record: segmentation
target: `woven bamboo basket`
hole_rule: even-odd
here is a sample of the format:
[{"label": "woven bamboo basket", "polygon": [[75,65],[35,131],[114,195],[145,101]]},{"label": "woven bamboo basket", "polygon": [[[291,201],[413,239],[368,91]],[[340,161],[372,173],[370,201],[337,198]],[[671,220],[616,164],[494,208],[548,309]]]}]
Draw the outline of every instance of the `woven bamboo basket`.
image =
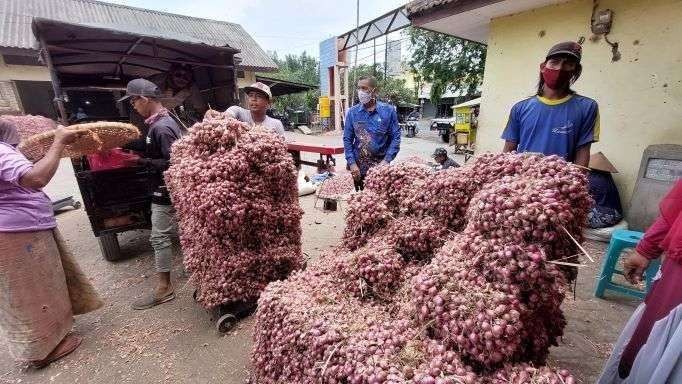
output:
[{"label": "woven bamboo basket", "polygon": [[34,135],[53,130],[57,127],[57,123],[51,119],[42,116],[36,115],[1,115],[0,120],[7,121],[14,125],[21,139],[24,140]]},{"label": "woven bamboo basket", "polygon": [[[136,139],[140,136],[139,130],[132,124],[116,122],[103,122],[97,122],[71,125],[66,129],[86,132],[86,134],[77,139],[77,141],[67,146],[62,153],[62,157],[79,157],[84,155],[91,154],[104,150],[108,150],[122,146]],[[35,135],[23,141],[19,144],[18,148],[28,159],[35,160],[42,158],[46,153],[54,141],[54,130]]]}]

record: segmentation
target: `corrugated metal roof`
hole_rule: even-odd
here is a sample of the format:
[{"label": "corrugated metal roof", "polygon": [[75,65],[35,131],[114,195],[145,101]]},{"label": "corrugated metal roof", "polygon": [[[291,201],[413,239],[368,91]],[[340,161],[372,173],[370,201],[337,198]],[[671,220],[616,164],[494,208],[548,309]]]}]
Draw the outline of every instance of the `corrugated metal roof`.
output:
[{"label": "corrugated metal roof", "polygon": [[454,2],[460,0],[413,0],[408,3],[405,8],[409,16],[443,5]]},{"label": "corrugated metal roof", "polygon": [[237,56],[243,59],[239,68],[260,71],[272,71],[278,69],[274,62],[239,24],[198,18],[90,0],[0,0],[0,46],[25,49],[34,49],[38,46],[30,27],[33,17],[40,17],[74,23],[84,23],[130,25],[148,30],[150,34],[160,31],[190,36],[210,45],[219,46],[227,45],[241,51]]}]

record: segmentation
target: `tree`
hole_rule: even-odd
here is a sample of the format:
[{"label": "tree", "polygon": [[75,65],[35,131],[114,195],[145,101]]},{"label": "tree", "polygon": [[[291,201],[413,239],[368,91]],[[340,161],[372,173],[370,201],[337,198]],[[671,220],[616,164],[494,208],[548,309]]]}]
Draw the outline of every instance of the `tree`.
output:
[{"label": "tree", "polygon": [[[274,73],[262,73],[263,76],[289,81],[319,86],[319,61],[305,52],[299,55],[287,54],[284,59],[280,59],[275,52],[270,52],[270,55],[278,66],[278,71]],[[276,110],[284,111],[288,108],[297,109],[303,107],[311,110],[315,110],[318,102],[319,94],[319,89],[309,91],[276,97],[273,103]]]},{"label": "tree", "polygon": [[430,97],[433,102],[437,102],[449,87],[459,90],[464,90],[468,94],[475,94],[482,82],[486,56],[486,49],[485,45],[443,34],[410,27],[407,31],[411,43],[409,64],[413,71],[419,75],[421,80],[432,84]]},{"label": "tree", "polygon": [[[388,76],[384,77],[383,64],[376,64],[376,66],[365,64],[361,64],[351,70],[349,76],[349,80],[354,78],[357,79],[363,76],[374,76],[377,80],[379,91],[379,96],[386,101],[390,101],[395,104],[406,103],[415,103],[417,95],[415,91],[408,88],[404,79],[397,78]],[[354,85],[348,88],[353,91],[351,96],[354,96]]]}]

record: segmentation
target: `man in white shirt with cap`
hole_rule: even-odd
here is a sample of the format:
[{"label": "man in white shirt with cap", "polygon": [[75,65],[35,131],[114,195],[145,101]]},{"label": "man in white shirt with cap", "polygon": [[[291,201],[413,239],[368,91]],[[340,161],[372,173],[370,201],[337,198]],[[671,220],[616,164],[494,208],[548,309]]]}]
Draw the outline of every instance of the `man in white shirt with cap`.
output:
[{"label": "man in white shirt with cap", "polygon": [[243,88],[247,96],[247,102],[248,110],[239,106],[231,106],[225,112],[226,115],[242,122],[252,125],[260,125],[273,130],[283,139],[285,139],[283,125],[280,120],[267,116],[266,112],[271,104],[272,98],[272,94],[270,88],[261,82],[257,82],[247,87]]}]

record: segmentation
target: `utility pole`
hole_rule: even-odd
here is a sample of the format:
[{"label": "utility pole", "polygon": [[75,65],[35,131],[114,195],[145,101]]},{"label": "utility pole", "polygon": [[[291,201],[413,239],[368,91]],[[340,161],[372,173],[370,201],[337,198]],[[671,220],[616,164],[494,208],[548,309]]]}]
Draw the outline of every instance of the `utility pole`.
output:
[{"label": "utility pole", "polygon": [[[354,58],[354,67],[352,79],[352,88],[354,91],[357,83],[356,81],[357,71],[357,63],[358,47],[360,42],[359,39],[359,12],[360,0],[357,0],[356,5],[356,42]],[[351,97],[348,103],[352,103],[355,97]],[[352,93],[355,94],[355,92]]]}]

